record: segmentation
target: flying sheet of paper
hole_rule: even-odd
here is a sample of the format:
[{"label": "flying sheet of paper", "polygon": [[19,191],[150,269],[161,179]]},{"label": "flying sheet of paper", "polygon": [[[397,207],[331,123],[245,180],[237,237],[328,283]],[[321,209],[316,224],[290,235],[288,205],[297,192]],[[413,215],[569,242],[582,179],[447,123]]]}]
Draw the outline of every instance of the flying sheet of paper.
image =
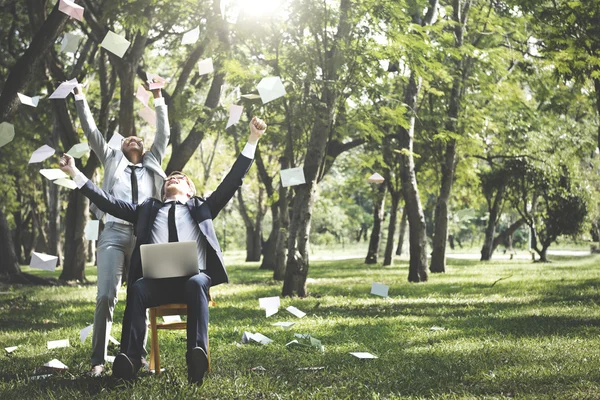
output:
[{"label": "flying sheet of paper", "polygon": [[109,31],[104,38],[100,46],[116,55],[121,58],[122,58],[125,53],[130,46],[130,42],[123,37],[111,31]]},{"label": "flying sheet of paper", "polygon": [[68,367],[60,361],[56,359],[54,359],[48,362],[43,365],[44,367],[62,370],[64,370],[68,369]]},{"label": "flying sheet of paper", "polygon": [[89,146],[87,142],[83,143],[80,143],[75,145],[71,147],[67,154],[73,157],[74,158],[80,158],[84,155],[88,153],[89,149]]},{"label": "flying sheet of paper", "polygon": [[139,111],[139,115],[150,125],[153,127],[156,127],[156,112],[150,108],[149,107],[145,107]]},{"label": "flying sheet of paper", "polygon": [[368,182],[377,183],[382,183],[386,180],[379,174],[377,173],[372,174],[367,180]]},{"label": "flying sheet of paper", "polygon": [[350,352],[350,354],[351,354],[358,358],[363,359],[375,359],[379,357],[367,352]]},{"label": "flying sheet of paper", "polygon": [[7,144],[11,142],[13,139],[15,134],[14,127],[13,125],[7,122],[3,122],[1,123],[0,124],[0,147],[2,147]]},{"label": "flying sheet of paper", "polygon": [[257,86],[257,89],[264,104],[274,100],[284,96],[286,92],[280,77],[266,77],[261,80]]},{"label": "flying sheet of paper", "polygon": [[78,84],[78,80],[74,78],[74,79],[64,82],[62,82],[59,86],[49,97],[51,99],[63,99],[67,97],[73,90]]},{"label": "flying sheet of paper", "polygon": [[283,187],[286,187],[300,185],[306,183],[304,173],[303,167],[298,167],[294,168],[291,168],[280,171],[281,180]]},{"label": "flying sheet of paper", "polygon": [[259,308],[263,309],[272,308],[279,308],[280,306],[280,297],[278,296],[275,296],[271,297],[259,298]]},{"label": "flying sheet of paper", "polygon": [[191,44],[196,43],[199,38],[200,31],[199,27],[197,27],[185,33],[182,38],[182,45]]},{"label": "flying sheet of paper", "polygon": [[164,78],[156,74],[155,74],[148,72],[146,73],[148,85],[150,90],[160,89],[164,87],[165,83],[167,83],[167,79]]},{"label": "flying sheet of paper", "polygon": [[9,354],[15,351],[19,346],[13,346],[9,347],[5,347],[5,352],[6,350],[7,354]]},{"label": "flying sheet of paper", "polygon": [[80,340],[82,344],[83,344],[91,332],[93,328],[93,325],[90,325],[80,330]]},{"label": "flying sheet of paper", "polygon": [[108,146],[114,149],[120,150],[121,148],[123,138],[124,140],[123,136],[116,132],[115,132],[108,143]]},{"label": "flying sheet of paper", "polygon": [[68,175],[61,170],[59,169],[41,169],[40,172],[43,176],[50,180],[55,180],[61,178],[68,178]]},{"label": "flying sheet of paper", "polygon": [[70,33],[65,33],[61,42],[61,52],[66,53],[76,53],[78,49],[80,42],[83,38],[83,36],[78,35]]},{"label": "flying sheet of paper", "polygon": [[77,185],[73,180],[66,178],[60,178],[53,181],[54,184],[64,187],[68,189],[73,190],[77,189]]},{"label": "flying sheet of paper", "polygon": [[226,127],[226,129],[235,124],[240,120],[243,110],[243,106],[236,105],[232,104],[229,109],[229,118]]},{"label": "flying sheet of paper", "polygon": [[84,8],[78,5],[70,0],[60,0],[59,5],[59,11],[60,11],[82,22],[84,12]]},{"label": "flying sheet of paper", "polygon": [[243,94],[245,95],[241,95],[241,97],[246,99],[251,100],[260,99],[261,97],[260,95],[256,94]]},{"label": "flying sheet of paper", "polygon": [[295,307],[294,306],[290,306],[286,308],[286,310],[295,316],[299,318],[302,318],[307,315],[306,314]]},{"label": "flying sheet of paper", "polygon": [[208,74],[213,72],[214,70],[212,59],[213,58],[208,58],[199,62],[198,65],[199,75],[203,75]]},{"label": "flying sheet of paper", "polygon": [[165,324],[166,323],[175,323],[182,322],[180,315],[173,315],[167,316],[167,315],[162,317]]},{"label": "flying sheet of paper", "polygon": [[51,271],[55,271],[56,266],[58,259],[58,257],[42,253],[32,252],[31,260],[30,263],[30,267],[33,268]]},{"label": "flying sheet of paper", "polygon": [[120,342],[115,339],[115,338],[110,335],[109,336],[109,341],[115,345],[118,346],[120,345]]},{"label": "flying sheet of paper", "polygon": [[20,100],[21,104],[26,105],[33,107],[37,107],[40,99],[40,96],[29,97],[21,93],[17,93]]},{"label": "flying sheet of paper", "polygon": [[383,297],[388,297],[388,294],[389,286],[380,283],[374,282],[372,284],[371,293],[370,291],[371,294]]},{"label": "flying sheet of paper", "polygon": [[150,96],[151,96],[149,92],[141,85],[139,85],[136,92],[136,98],[142,102],[146,107],[148,107]]},{"label": "flying sheet of paper", "polygon": [[97,220],[88,220],[84,231],[86,239],[87,240],[98,240],[99,232],[99,221]]},{"label": "flying sheet of paper", "polygon": [[55,154],[55,150],[49,146],[47,145],[43,145],[43,146],[35,150],[31,156],[28,163],[38,163],[43,161]]},{"label": "flying sheet of paper", "polygon": [[295,326],[295,322],[278,322],[271,324],[274,326],[278,326],[284,328],[285,330],[289,330],[294,324]]},{"label": "flying sheet of paper", "polygon": [[47,348],[50,349],[61,348],[68,347],[70,346],[69,341],[69,339],[63,339],[65,340],[61,340],[49,341],[47,343]]}]

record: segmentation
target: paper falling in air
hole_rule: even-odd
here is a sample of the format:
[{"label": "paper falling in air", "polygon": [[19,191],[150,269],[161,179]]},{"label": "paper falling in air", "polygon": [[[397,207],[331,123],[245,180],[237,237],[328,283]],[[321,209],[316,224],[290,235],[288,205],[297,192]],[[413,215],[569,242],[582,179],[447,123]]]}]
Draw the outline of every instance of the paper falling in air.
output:
[{"label": "paper falling in air", "polygon": [[367,180],[368,182],[377,183],[382,183],[386,180],[379,174],[377,173],[372,174]]},{"label": "paper falling in air", "polygon": [[130,46],[130,42],[123,37],[111,31],[109,31],[106,35],[101,44],[101,48],[102,47],[119,57],[122,58],[125,53]]},{"label": "paper falling in air", "polygon": [[168,80],[156,74],[155,74],[148,72],[146,73],[148,85],[150,90],[160,89],[164,87]]},{"label": "paper falling in air", "polygon": [[156,127],[156,112],[150,108],[148,107],[144,107],[143,109],[139,111],[139,115],[150,125],[153,127]]},{"label": "paper falling in air", "polygon": [[1,123],[0,124],[0,147],[2,147],[12,141],[15,135],[14,126],[11,124],[7,122],[3,122]]},{"label": "paper falling in air", "polygon": [[98,240],[99,232],[99,221],[97,220],[88,220],[84,231],[86,239],[87,240]]},{"label": "paper falling in air", "polygon": [[261,97],[260,95],[256,94],[243,94],[245,95],[241,95],[241,97],[246,99],[251,100],[260,99]]},{"label": "paper falling in air", "polygon": [[62,82],[59,86],[49,97],[51,99],[63,99],[67,97],[73,90],[78,84],[77,78],[76,80],[75,78],[65,82]]},{"label": "paper falling in air", "polygon": [[61,340],[49,341],[47,343],[47,348],[50,349],[61,348],[68,347],[70,346],[69,341],[69,339],[63,339],[65,340]]},{"label": "paper falling in air", "polygon": [[39,172],[45,177],[50,180],[55,180],[61,178],[68,178],[68,175],[61,170],[59,169],[41,169]]},{"label": "paper falling in air", "polygon": [[17,93],[18,96],[20,100],[21,104],[26,105],[33,107],[37,107],[40,99],[40,96],[29,97],[21,93]]},{"label": "paper falling in air", "polygon": [[294,306],[290,306],[286,308],[286,310],[295,316],[299,318],[302,318],[307,315],[306,314],[295,307]]},{"label": "paper falling in air", "polygon": [[38,163],[43,161],[55,154],[55,150],[48,145],[44,145],[34,151],[30,158],[28,163]]},{"label": "paper falling in air", "polygon": [[351,352],[349,353],[360,359],[377,359],[378,357],[370,353],[366,352]]},{"label": "paper falling in air", "polygon": [[182,45],[191,44],[192,44],[196,43],[199,38],[200,31],[199,27],[197,27],[185,33],[182,38]]},{"label": "paper falling in air", "polygon": [[78,5],[74,2],[70,0],[60,0],[58,9],[62,12],[77,20],[82,21],[84,12],[84,8]]},{"label": "paper falling in air", "polygon": [[370,291],[371,294],[383,297],[388,297],[388,292],[389,288],[390,287],[383,284],[375,282],[372,283],[371,293]]},{"label": "paper falling in air", "polygon": [[82,344],[83,344],[93,329],[93,325],[90,325],[80,330],[80,340]]},{"label": "paper falling in air", "polygon": [[150,94],[142,85],[139,85],[136,92],[136,98],[142,102],[147,108],[149,104]]},{"label": "paper falling in air", "polygon": [[279,98],[285,96],[286,93],[285,88],[280,78],[281,77],[266,77],[261,80],[257,86],[257,89],[264,104]]},{"label": "paper falling in air", "polygon": [[73,157],[74,158],[80,158],[84,155],[88,153],[89,149],[89,147],[88,143],[80,143],[71,147],[67,154]]},{"label": "paper falling in air", "polygon": [[83,36],[78,35],[70,33],[65,33],[61,42],[61,52],[66,53],[76,53],[79,47],[80,42],[83,38]]},{"label": "paper falling in air", "polygon": [[40,269],[50,271],[55,271],[56,265],[58,261],[58,257],[42,253],[32,252],[30,263],[30,268]]},{"label": "paper falling in air", "polygon": [[287,187],[299,185],[306,183],[304,173],[303,167],[297,167],[295,168],[291,168],[280,171],[280,175],[283,187]]},{"label": "paper falling in air", "polygon": [[226,129],[233,125],[234,125],[239,122],[240,119],[243,111],[243,106],[236,105],[232,104],[229,109],[229,118],[226,127]]},{"label": "paper falling in air", "polygon": [[208,59],[201,60],[198,64],[199,75],[203,75],[211,73],[214,71],[213,63],[212,58],[206,58]]},{"label": "paper falling in air", "polygon": [[122,141],[124,139],[123,136],[116,132],[115,132],[108,143],[108,146],[114,149],[119,150],[121,149]]},{"label": "paper falling in air", "polygon": [[53,181],[54,184],[64,187],[71,190],[77,189],[77,185],[73,180],[66,178],[60,178]]}]

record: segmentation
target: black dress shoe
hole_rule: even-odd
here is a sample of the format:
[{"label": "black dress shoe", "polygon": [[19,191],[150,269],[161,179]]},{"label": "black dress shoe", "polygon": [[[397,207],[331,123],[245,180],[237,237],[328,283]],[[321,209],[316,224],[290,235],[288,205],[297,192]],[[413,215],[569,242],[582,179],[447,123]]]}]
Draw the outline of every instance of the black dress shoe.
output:
[{"label": "black dress shoe", "polygon": [[188,381],[191,383],[201,385],[203,381],[204,375],[208,369],[208,357],[206,352],[200,347],[195,347],[188,355]]},{"label": "black dress shoe", "polygon": [[140,367],[140,361],[137,365],[125,354],[120,352],[115,358],[113,365],[113,376],[118,378],[125,379],[130,379],[134,378],[136,374]]}]

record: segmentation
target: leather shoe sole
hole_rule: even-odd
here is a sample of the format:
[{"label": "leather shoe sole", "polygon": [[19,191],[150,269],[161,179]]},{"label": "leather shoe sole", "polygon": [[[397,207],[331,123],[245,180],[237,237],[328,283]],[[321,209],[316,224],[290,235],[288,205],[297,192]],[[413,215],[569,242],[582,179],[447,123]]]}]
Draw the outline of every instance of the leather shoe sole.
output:
[{"label": "leather shoe sole", "polygon": [[123,353],[119,353],[115,358],[113,365],[113,376],[118,378],[125,379],[132,379],[135,375],[136,370],[133,363],[127,355]]},{"label": "leather shoe sole", "polygon": [[201,385],[205,374],[208,369],[208,357],[205,351],[201,347],[197,347],[192,349],[190,357],[190,362],[188,366],[188,379],[190,383]]}]

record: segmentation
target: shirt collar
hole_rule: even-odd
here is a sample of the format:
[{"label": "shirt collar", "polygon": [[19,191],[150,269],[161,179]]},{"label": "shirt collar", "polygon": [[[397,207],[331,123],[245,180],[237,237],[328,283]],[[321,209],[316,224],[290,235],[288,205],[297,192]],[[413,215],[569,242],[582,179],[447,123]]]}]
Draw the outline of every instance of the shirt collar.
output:
[{"label": "shirt collar", "polygon": [[128,166],[134,166],[139,168],[143,168],[143,164],[141,163],[134,164],[130,162],[128,162]]}]

